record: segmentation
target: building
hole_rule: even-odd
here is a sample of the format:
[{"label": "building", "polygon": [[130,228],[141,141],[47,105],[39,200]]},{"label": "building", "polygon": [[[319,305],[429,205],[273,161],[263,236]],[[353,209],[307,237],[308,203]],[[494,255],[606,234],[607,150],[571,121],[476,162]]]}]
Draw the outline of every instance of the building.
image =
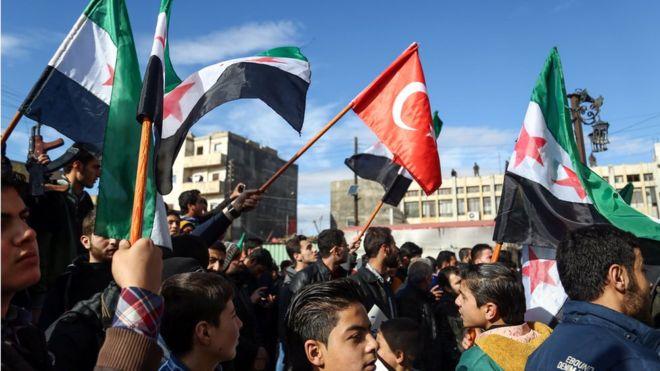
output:
[{"label": "building", "polygon": [[[349,187],[355,183],[352,179],[332,182],[331,187],[331,220],[330,224],[332,228],[341,228],[355,225],[354,201],[354,197],[348,193]],[[384,193],[383,187],[378,183],[358,178],[359,193],[358,202],[358,225],[364,224],[377,204],[378,204]],[[398,208],[385,204],[374,219],[374,224],[395,224],[404,223],[405,220],[403,211]]]},{"label": "building", "polygon": [[[403,217],[403,223],[410,224],[443,223],[477,221],[491,221],[495,219],[499,205],[504,175],[487,175],[483,176],[453,177],[444,179],[441,187],[431,195],[425,195],[417,183],[413,182],[399,206],[399,211]],[[641,212],[652,217],[659,218],[660,214],[657,201],[660,188],[660,143],[655,143],[652,162],[644,163],[600,166],[591,168],[618,191],[631,182],[634,187],[631,206]],[[332,182],[331,206],[332,220],[336,221],[337,227],[342,228],[350,226],[347,222],[346,210],[352,212],[353,208],[347,205],[347,197],[335,196],[336,190],[348,188],[352,180]],[[382,187],[372,182],[360,180],[360,197],[367,205],[359,207],[359,220],[364,222],[382,195]],[[399,224],[398,219],[392,222],[387,217],[388,210],[380,214],[374,224]],[[377,196],[373,196],[368,191],[363,194],[363,189],[372,189],[363,183],[373,183],[380,191]]]},{"label": "building", "polygon": [[[166,203],[175,209],[179,210],[178,197],[181,192],[194,189],[199,189],[203,197],[207,199],[210,210],[222,202],[239,182],[245,183],[248,188],[258,188],[286,162],[278,157],[277,151],[230,132],[218,132],[203,136],[194,136],[189,133],[174,163],[173,170],[173,191],[164,197]],[[272,237],[283,237],[296,231],[297,225],[297,199],[298,167],[294,164],[268,189],[257,209],[245,215],[233,223],[229,237],[236,239],[244,232],[250,237],[266,239]]]}]

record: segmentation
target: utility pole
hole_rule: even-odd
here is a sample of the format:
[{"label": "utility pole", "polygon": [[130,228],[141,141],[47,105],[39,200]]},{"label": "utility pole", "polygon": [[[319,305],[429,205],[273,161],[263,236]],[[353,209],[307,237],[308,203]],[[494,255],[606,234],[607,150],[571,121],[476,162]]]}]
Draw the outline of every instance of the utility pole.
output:
[{"label": "utility pole", "polygon": [[571,110],[573,121],[577,145],[581,163],[586,164],[586,155],[584,146],[584,142],[582,126],[582,121],[580,113],[580,96],[577,94],[569,95],[571,102]]},{"label": "utility pole", "polygon": [[[354,225],[357,226],[359,225],[358,208],[358,192],[354,192],[356,193],[353,195],[354,201]],[[358,138],[354,136],[354,154],[357,155],[358,153]],[[354,183],[357,187],[358,182],[358,178],[356,173],[354,171]]]}]

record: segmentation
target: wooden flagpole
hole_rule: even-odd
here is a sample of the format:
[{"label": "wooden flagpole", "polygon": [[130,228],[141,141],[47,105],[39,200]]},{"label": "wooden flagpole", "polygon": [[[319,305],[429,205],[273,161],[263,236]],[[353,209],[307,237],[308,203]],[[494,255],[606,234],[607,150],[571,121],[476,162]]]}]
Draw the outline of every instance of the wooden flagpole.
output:
[{"label": "wooden flagpole", "polygon": [[17,111],[14,116],[9,125],[3,134],[2,133],[1,144],[3,144],[4,145],[11,134],[15,128],[22,117],[23,113],[19,111]]},{"label": "wooden flagpole", "polygon": [[357,240],[363,239],[362,238],[366,231],[368,229],[378,213],[384,204],[384,201],[385,197],[383,197],[377,205],[373,211],[371,215],[361,230],[357,238]]},{"label": "wooden flagpole", "polygon": [[494,249],[491,259],[491,263],[495,263],[498,261],[502,246],[502,244],[501,242],[497,242]]},{"label": "wooden flagpole", "polygon": [[352,102],[345,107],[331,120],[312,138],[300,149],[292,156],[290,160],[277,170],[278,171],[257,190],[261,193],[265,192],[272,184],[276,180],[303,154],[322,136],[341,118],[352,108]]},{"label": "wooden flagpole", "polygon": [[135,243],[142,235],[142,227],[144,215],[144,206],[149,156],[152,127],[152,120],[146,117],[143,120],[141,135],[139,155],[134,196],[130,235],[130,240],[131,244]]}]

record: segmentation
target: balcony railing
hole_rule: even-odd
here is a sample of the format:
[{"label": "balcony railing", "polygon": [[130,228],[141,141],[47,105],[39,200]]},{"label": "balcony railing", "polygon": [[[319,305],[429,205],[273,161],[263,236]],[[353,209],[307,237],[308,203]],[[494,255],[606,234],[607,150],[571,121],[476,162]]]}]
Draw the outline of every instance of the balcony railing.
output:
[{"label": "balcony railing", "polygon": [[224,193],[224,182],[217,180],[215,181],[189,182],[184,182],[182,185],[182,191],[186,191],[196,189],[200,191],[202,195],[209,194],[213,194]]},{"label": "balcony railing", "polygon": [[220,153],[209,153],[209,154],[186,156],[184,158],[184,168],[194,168],[214,166],[225,166],[227,162],[227,155]]}]

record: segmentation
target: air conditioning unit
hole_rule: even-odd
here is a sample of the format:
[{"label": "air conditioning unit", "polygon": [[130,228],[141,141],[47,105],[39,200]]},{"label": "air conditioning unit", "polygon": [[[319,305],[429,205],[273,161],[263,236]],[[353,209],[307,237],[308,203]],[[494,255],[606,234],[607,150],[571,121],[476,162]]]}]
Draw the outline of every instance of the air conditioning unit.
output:
[{"label": "air conditioning unit", "polygon": [[474,211],[472,212],[468,212],[467,215],[468,220],[473,221],[480,220],[480,213],[478,212],[474,212]]}]

